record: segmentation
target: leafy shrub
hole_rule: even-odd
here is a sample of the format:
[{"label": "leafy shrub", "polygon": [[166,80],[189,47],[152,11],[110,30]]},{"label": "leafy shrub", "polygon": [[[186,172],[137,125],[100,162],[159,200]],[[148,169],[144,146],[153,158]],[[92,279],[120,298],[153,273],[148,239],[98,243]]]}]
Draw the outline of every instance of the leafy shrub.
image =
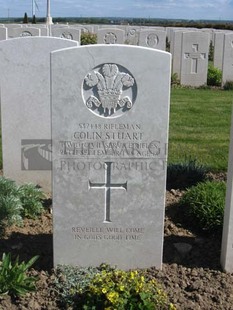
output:
[{"label": "leafy shrub", "polygon": [[0,177],[0,227],[3,232],[5,226],[14,224],[21,225],[23,217],[35,218],[42,213],[43,208],[42,201],[45,197],[42,191],[38,188],[32,184],[26,184],[18,187],[15,182],[9,179],[3,178],[5,177]]},{"label": "leafy shrub", "polygon": [[2,227],[1,226],[2,230],[5,226],[9,226],[14,224],[21,225],[22,223],[22,218],[21,213],[23,209],[22,204],[19,198],[15,196],[11,195],[7,195],[9,196],[0,196],[0,223]]},{"label": "leafy shrub", "polygon": [[210,41],[209,50],[208,59],[209,61],[213,61],[214,59],[214,47],[212,41]]},{"label": "leafy shrub", "polygon": [[173,73],[171,76],[171,85],[179,85],[180,83],[180,79],[179,81],[177,73]]},{"label": "leafy shrub", "polygon": [[75,292],[80,289],[83,289],[88,286],[95,274],[99,272],[98,268],[92,267],[84,268],[80,268],[67,265],[60,265],[54,270],[55,276],[54,285],[56,290],[59,294],[60,298],[61,306],[65,308],[65,305],[72,306],[75,300]]},{"label": "leafy shrub", "polygon": [[97,35],[93,33],[84,32],[86,33],[82,33],[81,36],[81,45],[84,45],[97,44]]},{"label": "leafy shrub", "polygon": [[34,185],[30,183],[20,186],[18,189],[18,195],[22,203],[23,208],[21,213],[23,217],[33,218],[34,219],[39,215],[41,214],[43,209],[42,200],[46,198],[44,194],[40,188],[34,186]]},{"label": "leafy shrub", "polygon": [[177,163],[169,164],[167,168],[167,182],[168,188],[186,188],[196,184],[204,180],[206,176],[207,171],[206,167],[198,163],[196,159],[192,159],[190,158],[185,160],[183,163]]},{"label": "leafy shrub", "polygon": [[233,81],[226,81],[223,87],[225,91],[226,90],[233,90]]},{"label": "leafy shrub", "polygon": [[208,69],[207,78],[207,85],[212,86],[221,86],[222,76],[222,71],[220,69],[216,68],[212,65],[209,65]]},{"label": "leafy shrub", "polygon": [[[89,271],[85,270],[83,274],[79,272],[75,272],[75,278],[79,278],[79,281],[69,291],[69,299],[73,309],[107,309],[112,310],[116,309],[121,310],[129,309],[133,310],[140,309],[148,310],[161,309],[176,309],[173,305],[168,303],[167,297],[158,285],[155,280],[148,280],[144,277],[142,272],[134,271],[130,271],[128,272],[115,269],[103,264],[99,269]],[[73,277],[73,283],[75,283]]]},{"label": "leafy shrub", "polygon": [[26,263],[25,262],[19,263],[19,257],[16,258],[15,262],[11,261],[11,253],[6,254],[4,253],[2,257],[2,261],[0,261],[0,295],[4,294],[8,294],[12,296],[20,296],[25,294],[28,292],[35,290],[35,283],[37,279],[36,277],[30,277],[26,274],[27,270],[31,267],[38,258],[38,256],[34,257]]},{"label": "leafy shrub", "polygon": [[11,195],[16,196],[18,188],[15,182],[15,181],[8,179],[4,177],[0,177],[0,195],[2,196],[6,196]]},{"label": "leafy shrub", "polygon": [[212,231],[221,230],[223,225],[224,208],[225,202],[226,185],[225,182],[215,182],[207,181],[198,184],[190,188],[183,196],[180,201],[180,205],[184,207],[186,216],[191,220],[194,225],[197,225],[197,228],[210,232]]}]

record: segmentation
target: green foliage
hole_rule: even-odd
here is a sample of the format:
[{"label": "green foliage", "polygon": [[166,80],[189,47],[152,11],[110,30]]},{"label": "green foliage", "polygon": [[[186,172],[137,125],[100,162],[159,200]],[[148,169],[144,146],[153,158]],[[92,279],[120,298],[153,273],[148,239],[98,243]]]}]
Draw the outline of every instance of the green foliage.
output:
[{"label": "green foliage", "polygon": [[32,184],[26,184],[18,187],[15,182],[9,179],[3,178],[5,177],[0,177],[0,222],[1,230],[4,230],[5,226],[14,224],[21,225],[23,217],[35,218],[42,213],[43,208],[41,200],[45,198],[44,193],[40,189],[36,187]]},{"label": "green foliage", "polygon": [[214,47],[212,41],[210,41],[209,50],[208,59],[209,61],[213,61],[214,59]]},{"label": "green foliage", "polygon": [[22,203],[23,208],[22,212],[22,216],[35,219],[36,217],[42,213],[43,209],[42,200],[46,198],[44,194],[40,188],[34,186],[34,185],[30,183],[20,186],[18,189],[18,195]]},{"label": "green foliage", "polygon": [[172,73],[171,78],[171,84],[172,86],[176,85],[180,85],[180,79],[179,81],[177,73]]},{"label": "green foliage", "polygon": [[82,33],[81,36],[81,45],[84,45],[97,44],[97,35],[93,33],[84,32],[86,33]]},{"label": "green foliage", "polygon": [[9,226],[14,224],[19,225],[23,224],[22,223],[22,218],[21,213],[23,209],[22,204],[19,198],[15,196],[11,195],[7,195],[9,196],[0,196],[0,225],[3,230],[5,226]]},{"label": "green foliage", "polygon": [[79,268],[67,265],[60,265],[54,270],[55,276],[54,284],[56,289],[59,293],[61,305],[63,308],[66,305],[71,306],[74,304],[75,298],[75,291],[87,287],[92,279],[99,270],[94,267],[83,268]]},{"label": "green foliage", "polygon": [[185,213],[189,220],[201,230],[204,230],[209,232],[221,230],[223,225],[223,220],[225,200],[226,186],[225,182],[221,182],[205,181],[207,182],[200,183],[195,186],[191,187],[182,197],[179,205],[185,207]]},{"label": "green foliage", "polygon": [[[175,310],[175,307],[171,304],[169,304],[166,296],[155,280],[146,279],[142,273],[134,270],[128,272],[115,269],[103,264],[99,269],[85,270],[75,272],[75,276],[72,276],[72,287],[70,286],[68,295],[69,305],[71,305],[73,309],[90,309],[123,310],[128,309],[135,310],[140,309],[144,310],[165,309]],[[71,279],[71,273],[66,269],[62,271],[65,272],[65,280],[67,280],[67,274],[69,275],[69,279]],[[63,288],[68,285],[63,283]]]},{"label": "green foliage", "polygon": [[173,163],[168,165],[167,170],[167,181],[168,187],[173,188],[186,188],[196,184],[204,180],[206,176],[207,171],[206,167],[198,163],[196,159],[189,158],[189,159],[186,158],[184,162],[180,163]]},{"label": "green foliage", "polygon": [[233,81],[226,81],[223,87],[225,91],[226,90],[233,90]]},{"label": "green foliage", "polygon": [[207,80],[207,85],[212,86],[221,86],[222,76],[222,71],[220,69],[216,68],[212,65],[209,65],[208,69]]},{"label": "green foliage", "polygon": [[20,296],[25,294],[28,292],[35,290],[35,283],[37,279],[35,277],[31,277],[26,274],[27,270],[31,267],[38,258],[38,256],[34,257],[26,263],[25,262],[19,263],[19,257],[16,258],[15,262],[12,262],[10,253],[6,254],[4,253],[2,257],[2,261],[0,261],[0,295],[8,294],[12,296]]}]

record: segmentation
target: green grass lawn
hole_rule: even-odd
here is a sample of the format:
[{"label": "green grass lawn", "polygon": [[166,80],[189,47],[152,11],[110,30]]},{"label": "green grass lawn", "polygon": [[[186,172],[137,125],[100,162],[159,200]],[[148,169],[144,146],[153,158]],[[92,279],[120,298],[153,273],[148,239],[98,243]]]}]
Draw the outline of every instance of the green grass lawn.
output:
[{"label": "green grass lawn", "polygon": [[177,163],[184,162],[186,158],[196,159],[197,162],[209,167],[213,171],[226,171],[227,169],[229,141],[230,135],[231,112],[233,100],[233,91],[229,91],[210,89],[199,89],[177,88],[172,88],[171,97],[171,102],[170,119],[168,161],[170,163]]}]

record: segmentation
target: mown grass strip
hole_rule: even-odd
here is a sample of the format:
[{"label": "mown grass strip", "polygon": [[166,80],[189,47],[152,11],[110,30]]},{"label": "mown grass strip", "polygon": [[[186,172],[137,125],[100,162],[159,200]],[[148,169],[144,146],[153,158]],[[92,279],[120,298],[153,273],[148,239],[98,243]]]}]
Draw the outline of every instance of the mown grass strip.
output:
[{"label": "mown grass strip", "polygon": [[183,162],[188,158],[197,159],[198,162],[207,166],[213,171],[226,171],[227,167],[230,131],[231,113],[233,98],[233,91],[227,91],[216,89],[200,89],[178,88],[173,88],[171,94],[170,126],[169,131],[169,144],[168,159],[169,163]]}]

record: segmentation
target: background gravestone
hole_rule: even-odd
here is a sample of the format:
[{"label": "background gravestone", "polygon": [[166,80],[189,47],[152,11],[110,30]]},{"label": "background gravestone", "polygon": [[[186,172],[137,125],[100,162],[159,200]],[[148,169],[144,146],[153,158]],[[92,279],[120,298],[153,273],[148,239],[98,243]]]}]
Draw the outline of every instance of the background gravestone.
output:
[{"label": "background gravestone", "polygon": [[153,30],[141,30],[139,33],[139,43],[138,45],[142,46],[156,49],[163,50],[165,51],[166,47],[166,33],[165,31]]},{"label": "background gravestone", "polygon": [[210,40],[209,33],[196,31],[197,32],[184,32],[182,35],[181,66],[180,81],[181,85],[185,85],[197,87],[200,86],[205,85],[207,81],[208,59],[209,44]]},{"label": "background gravestone", "polygon": [[224,34],[223,49],[223,56],[222,75],[222,86],[228,81],[232,81],[233,79],[233,69],[232,71],[233,63],[233,33],[226,33]]},{"label": "background gravestone", "polygon": [[80,40],[81,30],[73,28],[66,28],[62,27],[64,28],[53,28],[52,31],[52,36],[76,41],[80,42]]},{"label": "background gravestone", "polygon": [[125,33],[123,30],[115,28],[101,28],[103,29],[98,29],[97,34],[97,43],[100,44],[123,44],[125,40]]},{"label": "background gravestone", "polygon": [[53,200],[54,232],[54,264],[70,264],[83,266],[98,265],[104,262],[126,268],[157,266],[161,268],[162,261],[165,190],[166,176],[166,147],[168,139],[168,128],[171,54],[165,52],[141,47],[105,45],[95,45],[53,52],[51,57],[52,79],[52,130],[53,152]]},{"label": "background gravestone", "polygon": [[50,52],[54,50],[69,47],[77,46],[77,42],[57,38],[39,37],[29,37],[8,40],[0,42],[0,74],[1,96],[2,149],[3,151],[3,168],[4,176],[13,179],[19,183],[30,182],[41,185],[46,191],[51,191],[51,124],[50,101]]}]

